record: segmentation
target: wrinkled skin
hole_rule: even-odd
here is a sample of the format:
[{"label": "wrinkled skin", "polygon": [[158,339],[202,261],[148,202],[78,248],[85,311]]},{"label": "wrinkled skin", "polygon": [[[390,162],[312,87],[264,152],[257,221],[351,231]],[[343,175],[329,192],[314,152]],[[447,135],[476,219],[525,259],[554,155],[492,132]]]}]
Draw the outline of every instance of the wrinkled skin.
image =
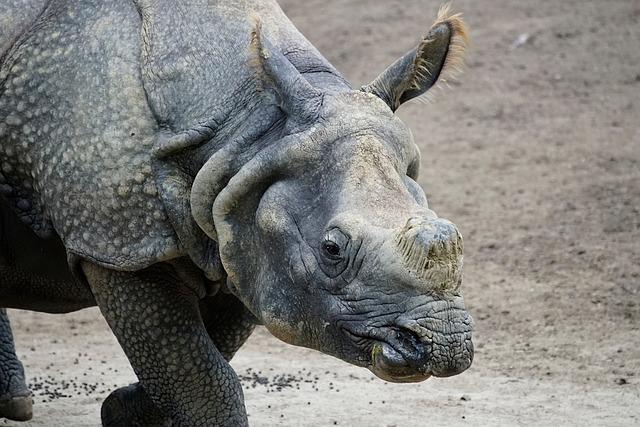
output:
[{"label": "wrinkled skin", "polygon": [[[409,219],[442,228],[444,245],[461,245],[457,229],[444,220],[439,220],[427,206],[422,192],[406,173],[417,155],[408,131],[381,101],[366,93],[338,94],[335,100],[325,98],[325,104],[360,102],[372,111],[361,110],[348,119],[356,123],[341,125],[357,127],[358,132],[350,135],[330,137],[331,146],[307,157],[298,166],[303,169],[306,162],[319,162],[322,155],[322,166],[307,173],[299,173],[297,166],[289,164],[291,176],[282,177],[268,187],[255,210],[255,223],[251,231],[225,224],[217,226],[218,233],[253,233],[257,243],[268,242],[272,249],[264,252],[265,262],[253,264],[239,257],[239,251],[248,249],[244,239],[230,238],[229,242],[243,242],[238,250],[230,243],[221,251],[232,289],[244,301],[255,301],[250,308],[277,337],[293,344],[309,346],[309,337],[314,339],[312,347],[368,368],[384,379],[401,382],[422,380],[433,374],[443,376],[455,374],[468,366],[459,359],[471,361],[470,335],[471,321],[457,292],[459,282],[432,284],[420,280],[409,273],[398,253],[397,240]],[[258,276],[259,289],[241,287],[252,276]],[[306,141],[313,146],[319,145],[313,130]],[[431,326],[440,322],[447,324],[447,331]],[[291,283],[283,287],[283,278]]]},{"label": "wrinkled skin", "polygon": [[[240,382],[228,363],[257,324],[264,324],[274,335],[291,344],[314,348],[370,370],[383,379],[402,383],[458,374],[469,367],[473,358],[472,321],[458,292],[462,279],[462,240],[456,227],[430,210],[422,189],[415,183],[421,158],[408,128],[393,113],[401,104],[424,93],[457,61],[466,36],[462,20],[443,11],[423,41],[368,85],[357,91],[301,36],[273,1],[238,2],[145,0],[108,3],[75,0],[45,2],[9,0],[0,22],[0,306],[62,313],[98,304],[141,382],[112,392],[102,407],[102,425],[247,425]],[[0,318],[0,416],[21,420],[32,417],[23,369],[14,352],[9,321],[3,308]]]}]

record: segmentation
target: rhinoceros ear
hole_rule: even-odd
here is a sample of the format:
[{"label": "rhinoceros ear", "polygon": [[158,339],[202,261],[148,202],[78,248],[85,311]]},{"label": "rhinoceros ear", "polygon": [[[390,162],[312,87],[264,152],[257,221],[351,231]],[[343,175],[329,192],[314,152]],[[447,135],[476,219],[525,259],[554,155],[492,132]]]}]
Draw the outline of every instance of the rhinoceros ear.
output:
[{"label": "rhinoceros ear", "polygon": [[279,106],[286,114],[290,122],[299,126],[316,121],[323,98],[323,93],[312,86],[285,56],[271,44],[269,40],[263,34],[260,17],[254,16],[254,22],[249,49],[250,64],[254,72],[254,76],[258,85],[258,90],[262,92],[269,101]]},{"label": "rhinoceros ear", "polygon": [[403,103],[424,93],[434,85],[443,75],[452,70],[458,70],[462,64],[463,54],[469,43],[466,26],[459,14],[449,16],[450,3],[440,9],[436,21],[418,46],[391,65],[370,84],[362,87],[363,91],[375,94],[387,103],[393,112]]}]

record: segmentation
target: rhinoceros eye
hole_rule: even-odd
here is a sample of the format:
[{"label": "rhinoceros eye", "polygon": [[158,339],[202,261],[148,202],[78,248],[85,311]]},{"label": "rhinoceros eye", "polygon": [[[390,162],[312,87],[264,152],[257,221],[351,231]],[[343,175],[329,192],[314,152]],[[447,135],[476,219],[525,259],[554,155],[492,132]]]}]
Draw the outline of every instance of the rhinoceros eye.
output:
[{"label": "rhinoceros eye", "polygon": [[321,247],[324,254],[329,260],[336,261],[342,259],[346,249],[349,240],[348,237],[341,232],[337,229],[332,229],[327,232],[324,237],[322,243]]},{"label": "rhinoceros eye", "polygon": [[340,254],[340,247],[334,242],[329,241],[325,241],[323,245],[323,248],[327,255],[331,256],[332,257],[338,257]]}]

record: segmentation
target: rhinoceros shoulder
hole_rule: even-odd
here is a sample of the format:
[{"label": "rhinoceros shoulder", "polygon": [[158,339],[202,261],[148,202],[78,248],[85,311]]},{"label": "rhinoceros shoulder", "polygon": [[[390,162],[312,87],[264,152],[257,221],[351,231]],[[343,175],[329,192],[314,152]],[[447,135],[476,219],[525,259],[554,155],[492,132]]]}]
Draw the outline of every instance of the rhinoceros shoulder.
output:
[{"label": "rhinoceros shoulder", "polygon": [[139,56],[140,18],[134,7],[124,2],[115,8],[97,2],[84,4],[80,10],[62,2],[55,10],[45,11],[29,30],[15,43],[0,66],[0,189],[15,211],[38,232],[45,235],[52,226],[61,238],[70,254],[118,269],[132,270],[178,256],[184,252],[171,224],[157,190],[151,162],[153,142],[158,130],[158,124],[148,106],[140,74]]}]

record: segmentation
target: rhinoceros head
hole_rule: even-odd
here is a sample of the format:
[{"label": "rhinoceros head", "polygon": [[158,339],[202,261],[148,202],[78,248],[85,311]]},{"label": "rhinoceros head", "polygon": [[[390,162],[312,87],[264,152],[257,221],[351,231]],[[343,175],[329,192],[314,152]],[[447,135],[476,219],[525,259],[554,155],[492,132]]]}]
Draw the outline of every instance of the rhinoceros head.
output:
[{"label": "rhinoceros head", "polygon": [[[420,45],[388,68],[374,82],[360,90],[342,91],[320,90],[310,84],[255,28],[252,40],[253,61],[266,98],[276,103],[286,115],[283,137],[263,147],[231,177],[210,203],[202,201],[200,187],[210,185],[211,179],[197,176],[192,194],[193,215],[204,230],[218,241],[221,260],[228,277],[228,287],[274,335],[288,343],[314,348],[371,370],[385,380],[404,382],[457,374],[470,366],[473,356],[471,337],[472,321],[458,292],[462,279],[462,237],[455,226],[429,209],[423,190],[416,183],[420,154],[407,127],[394,114],[394,110],[405,101],[423,93],[437,81],[443,68],[455,63],[465,35],[461,19],[441,16]],[[205,166],[201,175],[214,173]]]}]

